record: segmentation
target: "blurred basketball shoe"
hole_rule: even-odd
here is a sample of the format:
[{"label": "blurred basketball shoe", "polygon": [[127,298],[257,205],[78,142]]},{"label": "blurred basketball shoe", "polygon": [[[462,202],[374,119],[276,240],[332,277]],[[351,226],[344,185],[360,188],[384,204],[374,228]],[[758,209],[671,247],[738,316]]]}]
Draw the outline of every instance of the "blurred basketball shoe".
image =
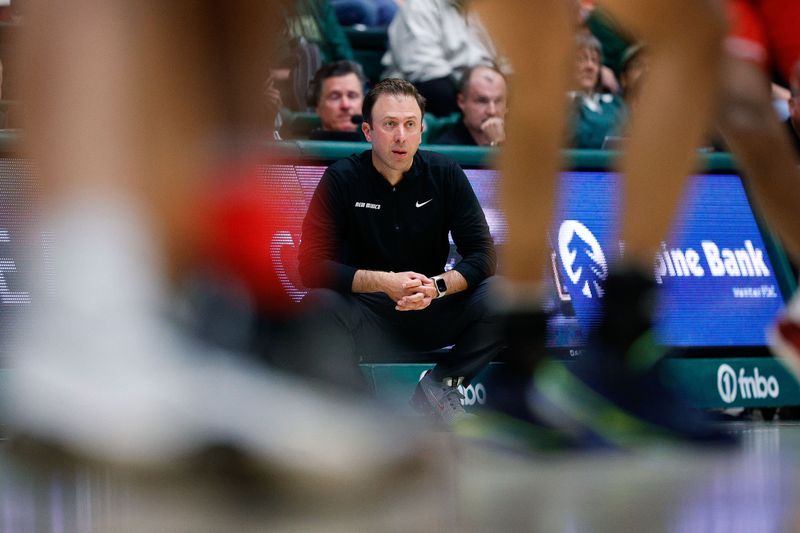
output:
[{"label": "blurred basketball shoe", "polygon": [[590,442],[604,441],[610,446],[625,448],[667,441],[721,444],[731,442],[732,438],[712,422],[706,414],[689,406],[670,386],[664,371],[664,361],[668,350],[657,342],[653,328],[653,318],[657,297],[656,285],[650,278],[636,270],[617,269],[610,274],[604,285],[601,320],[591,336],[585,354],[564,364],[551,361],[542,364],[534,376],[534,386],[539,395],[548,400],[537,405],[537,411],[542,418],[580,439],[586,438]]},{"label": "blurred basketball shoe", "polygon": [[545,285],[545,289],[535,285],[517,285],[498,279],[493,296],[492,304],[502,331],[505,347],[499,358],[503,364],[494,366],[483,381],[487,391],[486,404],[477,412],[477,416],[459,422],[455,427],[458,434],[476,442],[513,451],[549,450],[571,448],[575,444],[568,436],[542,419],[536,412],[534,407],[538,402],[532,380],[533,376],[546,357],[547,327],[551,315],[560,311],[551,305],[549,286]]},{"label": "blurred basketball shoe", "polygon": [[169,469],[182,459],[215,447],[233,448],[268,469],[286,470],[301,476],[346,481],[368,479],[408,461],[418,461],[432,453],[425,438],[403,426],[395,417],[388,417],[346,395],[294,379],[245,361],[239,354],[210,347],[183,332],[172,319],[175,313],[156,244],[140,212],[125,198],[94,197],[75,202],[50,215],[44,224],[53,230],[48,274],[40,273],[39,282],[52,277],[53,293],[33,305],[19,331],[3,399],[4,421],[13,440],[31,439],[57,446],[76,456],[131,467]]},{"label": "blurred basketball shoe", "polygon": [[484,434],[497,433],[488,440],[527,443],[531,449],[540,450],[552,447],[588,449],[599,448],[632,448],[667,442],[727,443],[732,440],[725,432],[718,429],[705,414],[688,406],[667,384],[663,371],[663,360],[667,350],[656,342],[652,329],[652,317],[656,299],[655,284],[645,276],[635,271],[616,271],[606,280],[601,322],[591,336],[584,355],[569,361],[555,361],[544,356],[545,317],[534,318],[532,312],[524,321],[528,329],[514,328],[507,333],[509,365],[487,389],[487,398],[491,398],[488,421],[483,429]]}]

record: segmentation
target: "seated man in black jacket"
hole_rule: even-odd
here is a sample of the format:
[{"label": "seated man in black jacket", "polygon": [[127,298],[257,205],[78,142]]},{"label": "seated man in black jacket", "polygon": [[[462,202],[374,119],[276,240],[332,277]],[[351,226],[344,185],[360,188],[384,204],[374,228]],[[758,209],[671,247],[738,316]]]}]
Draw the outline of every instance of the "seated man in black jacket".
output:
[{"label": "seated man in black jacket", "polygon": [[[373,148],[330,165],[313,195],[303,226],[298,264],[304,285],[312,289],[307,297],[309,305],[319,304],[352,341],[352,355],[369,354],[371,350],[380,349],[373,339],[388,340],[405,349],[423,352],[455,344],[445,361],[438,364],[421,379],[411,403],[450,424],[464,413],[458,386],[469,382],[501,349],[493,314],[487,310],[488,280],[496,270],[496,252],[484,214],[462,169],[448,157],[419,150],[425,101],[410,82],[391,78],[378,83],[365,98],[363,132]],[[450,248],[447,234],[451,234],[461,259],[452,269],[444,272]]]},{"label": "seated man in black jacket", "polygon": [[433,141],[435,144],[485,146],[495,146],[505,141],[505,117],[507,109],[507,86],[505,77],[500,71],[493,67],[479,65],[465,71],[457,97],[457,103],[463,116],[456,124]]}]

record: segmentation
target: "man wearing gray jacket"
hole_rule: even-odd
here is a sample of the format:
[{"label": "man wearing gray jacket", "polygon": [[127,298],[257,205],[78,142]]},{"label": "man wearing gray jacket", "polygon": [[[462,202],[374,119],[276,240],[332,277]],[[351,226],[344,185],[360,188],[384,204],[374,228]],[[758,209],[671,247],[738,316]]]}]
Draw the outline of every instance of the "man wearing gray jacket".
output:
[{"label": "man wearing gray jacket", "polygon": [[388,28],[389,47],[381,62],[386,67],[384,77],[403,78],[414,83],[427,102],[427,111],[438,116],[446,116],[459,110],[456,104],[456,96],[462,73],[468,68],[477,65],[491,65],[499,63],[497,52],[487,32],[474,12],[467,12],[464,0],[406,0]]}]

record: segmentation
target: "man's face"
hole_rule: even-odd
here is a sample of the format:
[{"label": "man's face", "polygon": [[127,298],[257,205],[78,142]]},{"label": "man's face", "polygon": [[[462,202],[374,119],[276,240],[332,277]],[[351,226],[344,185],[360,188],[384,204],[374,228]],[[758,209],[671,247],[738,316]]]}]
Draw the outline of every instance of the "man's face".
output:
[{"label": "man's face", "polygon": [[358,126],[351,121],[352,116],[360,113],[364,95],[361,84],[356,74],[352,73],[342,76],[330,77],[323,81],[319,100],[316,109],[321,121],[322,129],[326,131],[355,131]]},{"label": "man's face", "polygon": [[483,123],[488,119],[494,117],[504,118],[507,110],[507,90],[506,83],[502,76],[493,70],[480,68],[473,71],[465,94],[459,94],[457,98],[458,105],[462,112],[464,122],[468,130],[475,132],[480,131]]},{"label": "man's face", "polygon": [[387,94],[381,94],[372,109],[371,125],[365,122],[362,126],[366,138],[372,145],[373,162],[376,168],[382,175],[387,176],[408,171],[413,163],[413,158],[421,142],[422,126],[421,110],[414,97],[408,96],[398,96]]},{"label": "man's face", "polygon": [[599,53],[594,48],[584,47],[578,50],[576,69],[576,80],[578,90],[588,93],[594,92],[598,82],[600,73],[600,60]]}]

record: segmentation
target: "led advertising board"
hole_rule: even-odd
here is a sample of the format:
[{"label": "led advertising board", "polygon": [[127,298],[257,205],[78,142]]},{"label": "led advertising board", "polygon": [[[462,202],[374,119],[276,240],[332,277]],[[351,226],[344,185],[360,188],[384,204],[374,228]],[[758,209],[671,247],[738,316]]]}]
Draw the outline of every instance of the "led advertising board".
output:
[{"label": "led advertising board", "polygon": [[[784,298],[740,178],[733,174],[705,174],[690,178],[671,233],[666,239],[653,265],[656,278],[663,288],[658,309],[658,332],[664,344],[683,347],[744,347],[765,345],[765,331],[781,308]],[[611,263],[619,256],[620,177],[612,172],[564,172],[560,177],[560,191],[550,235],[551,251],[547,279],[552,279],[552,299],[551,346],[563,348],[579,347],[597,316],[598,303],[602,296],[602,282]],[[23,159],[0,159],[0,298],[3,332],[13,325],[20,310],[35,298],[24,284],[24,273],[38,255],[20,247],[22,234],[31,222],[30,193],[35,183],[33,166]],[[326,167],[322,164],[263,165],[259,170],[266,188],[285,198],[296,198],[292,209],[283,213],[282,229],[274,234],[267,246],[283,288],[298,302],[305,293],[297,272],[297,250],[305,208]],[[501,256],[508,229],[500,207],[498,173],[487,169],[465,169],[483,208]],[[531,209],[545,208],[531,198]],[[450,266],[458,259],[453,250]]]}]

